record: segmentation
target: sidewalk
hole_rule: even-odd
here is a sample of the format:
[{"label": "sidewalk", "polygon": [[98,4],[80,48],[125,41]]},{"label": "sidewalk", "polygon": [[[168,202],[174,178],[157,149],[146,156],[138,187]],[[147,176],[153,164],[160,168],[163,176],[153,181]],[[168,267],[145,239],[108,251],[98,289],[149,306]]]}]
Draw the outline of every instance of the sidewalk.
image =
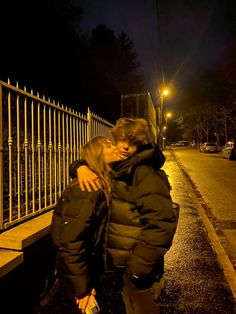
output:
[{"label": "sidewalk", "polygon": [[[167,159],[167,160],[163,168],[169,176],[170,183],[174,187],[171,194],[172,194],[173,200],[180,204],[188,202],[190,204],[194,201],[194,205],[197,209],[200,217],[202,221],[207,232],[208,237],[213,249],[216,254],[219,265],[223,269],[224,275],[227,281],[232,292],[233,296],[236,302],[236,272],[231,261],[224,248],[221,242],[213,225],[206,214],[203,206],[200,202],[189,180],[175,157],[174,152],[170,150],[166,150],[164,153]],[[169,161],[174,159],[175,162],[167,162]],[[186,190],[188,192],[186,195]]]}]

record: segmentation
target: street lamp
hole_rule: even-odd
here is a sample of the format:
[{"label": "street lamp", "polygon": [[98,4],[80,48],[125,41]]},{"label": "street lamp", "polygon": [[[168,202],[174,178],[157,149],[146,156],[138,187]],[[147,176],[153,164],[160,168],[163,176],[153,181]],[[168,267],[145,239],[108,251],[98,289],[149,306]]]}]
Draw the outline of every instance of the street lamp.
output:
[{"label": "street lamp", "polygon": [[163,132],[164,134],[162,138],[163,138],[163,142],[162,147],[164,150],[167,143],[167,132],[168,124],[168,120],[172,115],[172,113],[170,112],[168,112],[164,114],[165,120],[165,125],[163,127]]},{"label": "street lamp", "polygon": [[168,95],[169,94],[169,90],[167,89],[163,89],[161,92],[160,103],[159,120],[159,144],[162,149],[163,147],[163,138],[162,140],[163,133],[162,135],[163,131],[163,115],[164,101],[164,97]]},{"label": "street lamp", "polygon": [[166,115],[166,123],[168,119],[169,118],[173,115],[172,114],[171,112],[167,112]]},{"label": "street lamp", "polygon": [[169,90],[165,89],[164,91],[163,89],[163,95],[166,96],[169,94]]}]

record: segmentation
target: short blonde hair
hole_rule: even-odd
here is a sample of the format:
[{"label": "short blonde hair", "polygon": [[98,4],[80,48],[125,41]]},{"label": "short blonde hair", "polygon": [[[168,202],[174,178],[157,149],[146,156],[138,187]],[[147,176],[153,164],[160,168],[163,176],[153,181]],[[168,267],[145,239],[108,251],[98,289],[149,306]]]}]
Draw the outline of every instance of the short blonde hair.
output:
[{"label": "short blonde hair", "polygon": [[153,135],[150,129],[146,120],[142,118],[131,118],[123,117],[118,119],[116,124],[115,127],[113,127],[111,131],[114,138],[116,142],[122,137],[126,139],[132,144],[134,144],[138,146],[138,147],[146,145],[150,143],[154,143],[154,140]]}]

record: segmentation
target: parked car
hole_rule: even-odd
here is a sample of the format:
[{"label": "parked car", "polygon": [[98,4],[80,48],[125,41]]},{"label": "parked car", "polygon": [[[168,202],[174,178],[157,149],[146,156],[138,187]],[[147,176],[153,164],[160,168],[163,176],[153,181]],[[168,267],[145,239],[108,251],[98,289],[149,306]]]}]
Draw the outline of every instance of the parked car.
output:
[{"label": "parked car", "polygon": [[175,146],[180,147],[189,146],[190,143],[187,141],[182,140],[175,143],[172,143],[171,146]]},{"label": "parked car", "polygon": [[208,153],[215,153],[219,152],[219,150],[218,145],[214,142],[206,142],[201,144],[200,145],[199,150],[201,151],[199,152]]},{"label": "parked car", "polygon": [[227,158],[229,160],[236,160],[236,146],[233,141],[228,141],[224,147],[222,148],[221,153],[222,158]]}]

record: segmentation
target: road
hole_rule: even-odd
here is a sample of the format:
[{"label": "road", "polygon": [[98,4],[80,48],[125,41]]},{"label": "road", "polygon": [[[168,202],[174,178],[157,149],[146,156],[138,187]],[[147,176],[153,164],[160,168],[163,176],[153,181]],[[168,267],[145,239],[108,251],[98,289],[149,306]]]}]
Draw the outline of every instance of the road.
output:
[{"label": "road", "polygon": [[[167,159],[164,168],[169,176],[172,187],[172,199],[180,204],[180,214],[178,226],[173,245],[166,257],[166,268],[165,273],[166,285],[161,298],[162,310],[163,314],[195,313],[230,314],[236,313],[236,307],[229,289],[228,283],[225,277],[208,237],[206,229],[199,214],[199,203],[195,195],[195,191],[191,187],[188,180],[192,174],[192,167],[188,167],[189,173],[184,173],[178,163],[183,161],[181,157],[185,156],[186,163],[192,163],[192,156],[199,156],[198,151],[182,150],[175,150],[173,155],[170,151],[165,152]],[[205,158],[208,156],[201,156],[198,158]],[[196,167],[199,162],[195,162]],[[200,164],[203,164],[201,159]]]},{"label": "road", "polygon": [[236,222],[236,192],[235,188],[236,172],[236,162],[221,158],[220,154],[211,154],[199,153],[198,150],[183,149],[174,151],[175,155],[200,191],[206,203],[207,203],[218,220],[231,220]]},{"label": "road", "polygon": [[236,190],[235,186],[236,170],[236,162],[221,158],[220,154],[209,154],[201,153],[197,150],[191,149],[178,149],[174,151],[175,156],[181,165],[191,181],[194,187],[195,191],[200,193],[201,200],[204,204],[208,212],[212,217],[216,228],[220,231],[217,233],[221,233],[222,239],[232,262],[236,270]]}]

